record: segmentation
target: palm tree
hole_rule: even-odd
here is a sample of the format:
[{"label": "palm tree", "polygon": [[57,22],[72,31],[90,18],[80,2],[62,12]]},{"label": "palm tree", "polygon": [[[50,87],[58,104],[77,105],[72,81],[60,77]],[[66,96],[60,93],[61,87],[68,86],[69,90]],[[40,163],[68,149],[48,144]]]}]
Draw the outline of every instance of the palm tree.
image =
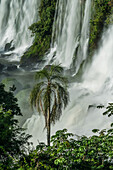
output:
[{"label": "palm tree", "polygon": [[62,113],[62,109],[66,107],[68,103],[69,99],[69,94],[67,90],[67,85],[68,81],[66,77],[63,76],[63,68],[59,65],[48,65],[42,70],[37,72],[35,76],[35,79],[38,80],[38,83],[36,84],[31,92],[30,97],[30,101],[32,108],[35,107],[36,107],[38,112],[41,113],[43,113],[45,120],[45,128],[47,128],[47,141],[48,147],[50,144],[50,131],[51,123],[55,124],[56,121],[59,120],[60,117]]}]

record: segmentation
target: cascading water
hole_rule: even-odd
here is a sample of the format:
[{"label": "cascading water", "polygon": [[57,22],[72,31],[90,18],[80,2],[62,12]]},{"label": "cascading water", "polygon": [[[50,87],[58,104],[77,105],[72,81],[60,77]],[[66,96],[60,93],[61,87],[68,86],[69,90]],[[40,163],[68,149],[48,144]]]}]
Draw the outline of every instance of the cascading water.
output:
[{"label": "cascading water", "polygon": [[[59,0],[57,5],[56,12],[57,13],[55,17],[56,17],[54,23],[53,29],[52,42],[51,46],[52,46],[50,54],[48,55],[48,59],[51,60],[54,55],[57,63],[58,60],[58,62],[63,63],[64,66],[70,66],[71,63],[74,55],[74,52],[78,45],[78,41],[80,34],[81,15],[81,9],[80,0],[72,1]],[[77,18],[77,20],[74,19]],[[68,58],[69,56],[70,58],[70,59]]]},{"label": "cascading water", "polygon": [[91,10],[91,0],[83,1],[78,0],[74,1],[71,1],[59,0],[56,8],[56,12],[55,19],[53,27],[52,41],[51,46],[51,51],[49,55],[48,54],[48,59],[49,61],[53,59],[53,57],[55,58],[55,62],[61,63],[66,67],[70,67],[70,66],[73,62],[74,67],[76,67],[76,72],[77,72],[83,60],[85,60],[87,55],[87,51],[89,38],[89,25]]},{"label": "cascading water", "polygon": [[[102,115],[106,108],[100,109],[96,107],[101,104],[105,106],[110,102],[113,102],[113,73],[112,69],[113,61],[112,56],[113,58],[113,26],[112,26],[103,34],[101,47],[93,57],[92,63],[87,63],[82,76],[82,82],[75,82],[71,84],[69,89],[70,93],[70,103],[67,108],[67,109],[63,111],[63,114],[60,120],[52,128],[52,133],[59,129],[67,128],[70,131],[76,134],[81,135],[92,135],[92,129],[97,128],[101,129],[102,128],[109,128],[112,121],[112,119]],[[68,69],[72,64],[74,56],[75,58],[75,64],[76,68],[75,75],[78,70],[83,60],[87,59],[87,52],[89,37],[89,24],[91,12],[91,0],[82,1],[78,0],[74,1],[64,0],[59,0],[57,4],[55,19],[53,30],[52,41],[50,53],[48,57],[49,62],[62,63]],[[43,131],[44,125],[44,121],[43,117],[39,117],[37,113],[27,120],[23,127],[28,127],[28,133],[34,134],[33,140],[34,144],[37,144],[37,139],[41,140],[41,141],[45,139],[45,135]],[[86,4],[81,4],[83,2]]]},{"label": "cascading water", "polygon": [[76,55],[74,61],[75,59],[75,63],[76,71],[77,72],[79,68],[81,63],[87,58],[87,54],[89,39],[89,29],[90,25],[89,21],[90,23],[91,11],[91,4],[92,0],[87,0],[85,4],[84,16],[83,21],[81,32],[79,47]]},{"label": "cascading water", "polygon": [[[113,61],[112,59],[113,55],[113,25],[103,34],[101,47],[93,57],[92,63],[87,63],[82,76],[82,82],[75,82],[71,84],[69,89],[70,93],[70,103],[65,111],[64,109],[61,119],[52,128],[52,133],[59,129],[67,128],[70,131],[79,135],[90,135],[93,128],[107,128],[112,120],[106,116],[103,116],[102,113],[105,109],[100,110],[95,106],[101,104],[106,106],[108,102],[113,102],[113,73],[112,69]],[[48,62],[62,63],[66,68],[74,67],[74,74],[76,74],[79,69],[81,64],[87,57],[87,53],[89,37],[89,24],[91,12],[91,0],[58,0],[57,2],[56,11],[53,28],[51,48],[50,53],[48,56]],[[26,0],[17,0],[15,4],[15,0],[0,0],[0,9],[1,13],[0,22],[0,53],[5,53],[6,55],[14,53],[15,54],[10,56],[10,60],[19,60],[19,56],[32,44],[32,40],[28,31],[28,26],[32,24],[35,20],[37,12],[38,5],[40,4],[40,0]],[[26,120],[23,127],[27,127],[27,133],[33,134],[33,140],[35,146],[38,142],[37,140],[45,140],[45,136],[46,131],[43,131],[44,125],[44,118],[39,116],[37,112],[31,116],[33,117]],[[27,79],[23,78],[25,82],[28,82],[29,75],[26,75]],[[21,98],[25,91],[23,89],[22,93],[18,94]],[[31,90],[27,88],[27,94]],[[28,105],[26,105],[27,111],[28,113]],[[9,49],[6,47],[9,43]],[[25,107],[24,100],[23,104]]]},{"label": "cascading water", "polygon": [[[32,43],[33,39],[31,38],[31,34],[28,30],[28,28],[31,24],[35,22],[38,16],[37,15],[37,9],[40,3],[40,0],[26,0],[28,1],[22,0],[17,0],[15,3],[15,0],[1,0],[0,3],[0,9],[1,13],[0,18],[0,41],[1,39],[0,46],[0,52],[3,53],[5,52],[6,55],[11,53],[15,54],[8,59],[11,60],[20,60],[20,57],[23,53]],[[9,48],[8,46],[9,44]]]}]

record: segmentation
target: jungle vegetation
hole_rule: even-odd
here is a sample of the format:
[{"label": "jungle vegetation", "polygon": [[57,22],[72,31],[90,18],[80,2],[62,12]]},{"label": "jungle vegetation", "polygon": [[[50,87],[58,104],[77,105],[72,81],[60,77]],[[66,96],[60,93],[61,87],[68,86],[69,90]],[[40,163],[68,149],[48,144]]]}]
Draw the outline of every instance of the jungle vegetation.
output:
[{"label": "jungle vegetation", "polygon": [[[31,136],[24,133],[23,129],[18,126],[18,120],[13,116],[17,115],[21,115],[20,109],[17,104],[17,99],[13,95],[14,87],[10,88],[9,92],[4,91],[4,85],[0,83],[0,169],[3,170],[34,170],[55,170],[59,169],[60,170],[64,169],[68,170],[73,169],[82,170],[80,169],[89,170],[95,169],[106,170],[113,169],[113,122],[111,125],[111,129],[108,130],[104,129],[100,131],[99,129],[92,129],[95,134],[90,137],[80,136],[67,132],[67,129],[60,130],[56,132],[56,134],[52,136],[50,141],[51,145],[40,142],[36,147],[36,149],[33,149],[28,141]],[[102,114],[110,116],[109,117],[113,115],[113,103],[109,103],[106,109],[106,111]],[[56,121],[56,117],[59,109],[62,111],[61,105],[60,108],[56,108],[56,110],[51,114],[51,122]],[[44,95],[47,95],[44,102],[47,102],[47,104],[43,105],[43,106],[47,112],[48,108],[48,89],[49,91],[48,87],[42,97],[43,100]],[[40,111],[41,107],[40,103],[36,103],[36,98],[31,98],[32,104],[40,108],[36,108]],[[40,75],[48,75],[44,69],[43,71],[37,74],[36,76],[40,77]],[[52,107],[50,107],[54,109],[54,103],[56,99],[54,98]],[[52,71],[51,66],[45,69]],[[54,88],[60,87],[53,84]],[[64,104],[65,107],[67,105],[67,101]],[[59,78],[60,81],[63,80],[62,78]],[[59,72],[57,69],[55,73]],[[40,92],[37,97],[39,98]],[[47,121],[45,121],[45,126],[46,125]],[[52,103],[52,98],[50,100]],[[57,73],[56,76],[57,79]],[[40,87],[38,83],[38,86]],[[54,97],[54,91],[53,94]],[[60,98],[63,99],[63,97]]]},{"label": "jungle vegetation", "polygon": [[18,120],[14,117],[17,116],[22,116],[20,109],[17,104],[17,100],[14,96],[13,91],[15,90],[14,86],[10,88],[10,92],[9,90],[8,92],[4,90],[4,85],[2,84],[0,84],[0,170],[12,169],[10,168],[14,166],[13,165],[14,162],[17,158],[17,160],[24,156],[28,151],[29,144],[28,139],[32,136],[25,134],[24,128],[19,127],[18,122]]}]

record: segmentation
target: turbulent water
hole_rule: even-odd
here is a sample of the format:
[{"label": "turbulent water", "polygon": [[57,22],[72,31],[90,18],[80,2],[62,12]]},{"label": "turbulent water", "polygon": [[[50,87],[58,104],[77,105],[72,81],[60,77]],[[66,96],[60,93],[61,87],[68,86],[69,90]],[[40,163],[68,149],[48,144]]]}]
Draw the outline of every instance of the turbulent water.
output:
[{"label": "turbulent water", "polygon": [[[102,114],[105,110],[105,108],[101,109],[96,108],[98,105],[102,105],[107,106],[108,102],[113,102],[113,67],[112,69],[113,61],[113,26],[111,26],[104,34],[103,32],[102,42],[101,46],[97,53],[93,56],[93,60],[92,63],[85,68],[84,73],[82,77],[82,81],[78,83],[78,82],[73,83],[69,89],[70,95],[70,103],[66,110],[63,111],[63,114],[59,122],[56,123],[52,128],[52,133],[59,129],[66,128],[71,132],[75,134],[82,135],[91,135],[92,133],[91,129],[97,128],[101,129],[105,128],[109,128],[111,123],[113,120],[113,118],[108,118],[107,116],[103,116]],[[43,117],[39,117],[36,112],[36,114],[31,117],[33,118],[28,119],[24,125],[26,127],[28,127],[28,132],[35,135],[33,139],[34,143],[35,144],[39,143],[37,139],[44,140],[46,134],[43,130],[44,125],[44,121]]]},{"label": "turbulent water", "polygon": [[[97,128],[101,129],[104,128],[109,128],[111,123],[113,119],[102,115],[106,108],[100,109],[97,108],[98,105],[103,105],[106,107],[108,102],[113,102],[113,71],[112,67],[113,63],[113,26],[111,26],[107,31],[103,33],[102,39],[99,50],[95,54],[93,57],[92,63],[87,63],[84,69],[84,73],[82,76],[82,82],[75,82],[71,84],[69,89],[70,95],[70,103],[65,111],[64,110],[60,121],[55,124],[52,128],[52,133],[59,129],[66,128],[71,132],[75,134],[82,135],[92,135],[92,129]],[[56,10],[55,21],[54,21],[52,38],[51,49],[50,53],[48,57],[49,62],[57,63],[61,63],[67,68],[73,67],[74,65],[75,69],[74,76],[80,68],[80,64],[87,58],[87,53],[89,38],[89,30],[90,24],[89,24],[91,13],[91,0],[86,0],[85,5],[81,0],[71,1],[59,0],[57,4]],[[35,135],[34,136],[33,140],[36,145],[38,143],[37,139],[44,140],[46,131],[43,131],[44,121],[43,117],[39,117],[37,113],[31,117],[33,118],[28,119],[24,125],[26,127],[28,127],[28,132]]]},{"label": "turbulent water", "polygon": [[[109,128],[111,123],[113,119],[102,115],[106,108],[100,109],[96,109],[99,104],[106,106],[108,102],[113,102],[113,36],[113,26],[110,26],[108,30],[103,33],[102,39],[100,43],[100,48],[96,51],[91,63],[86,63],[83,72],[84,72],[81,76],[81,81],[77,82],[74,78],[79,69],[82,62],[87,59],[87,54],[89,39],[90,22],[91,10],[91,0],[58,0],[57,2],[52,34],[51,49],[49,55],[45,57],[48,58],[47,63],[61,63],[67,69],[74,69],[72,77],[73,83],[72,82],[69,89],[70,95],[70,102],[65,111],[64,109],[60,120],[52,128],[52,133],[59,129],[67,128],[69,131],[79,135],[90,135],[92,134],[91,130],[94,128]],[[37,17],[36,15],[38,6],[40,2],[39,0],[32,0],[32,2],[29,0],[17,0],[15,4],[15,0],[0,0],[0,9],[1,13],[0,20],[0,40],[1,38],[0,47],[0,53],[14,53],[10,56],[10,60],[19,60],[20,55],[29,47],[32,42],[32,40],[28,31],[28,26],[32,24]],[[46,131],[43,130],[44,126],[44,118],[38,115],[36,111],[31,117],[32,111],[28,115],[28,104],[22,101],[19,101],[22,105],[26,111],[24,127],[27,127],[27,132],[33,135],[33,139],[34,145],[38,144],[38,140],[42,141],[46,139]],[[22,88],[27,90],[24,90],[17,95],[20,99],[27,97],[24,95],[30,91],[28,86],[29,78],[29,74],[23,77],[23,72],[22,75],[26,87]],[[4,50],[9,42],[12,49]]]},{"label": "turbulent water", "polygon": [[[28,32],[28,27],[33,23],[35,22],[38,16],[37,15],[37,10],[40,3],[40,0],[17,0],[0,0],[0,41],[0,52],[3,53],[8,54],[13,53],[12,57],[9,58],[9,60],[20,60],[20,57],[23,53],[31,44],[33,40],[29,31]],[[8,44],[10,44],[9,46],[8,48]],[[7,45],[7,49],[6,47]]]}]

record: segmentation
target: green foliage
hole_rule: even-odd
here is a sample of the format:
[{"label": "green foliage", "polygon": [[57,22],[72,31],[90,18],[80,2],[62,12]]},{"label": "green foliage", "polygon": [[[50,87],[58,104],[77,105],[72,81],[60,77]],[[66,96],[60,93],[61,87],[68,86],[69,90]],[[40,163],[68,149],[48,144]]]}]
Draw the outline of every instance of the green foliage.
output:
[{"label": "green foliage", "polygon": [[[109,170],[113,169],[113,129],[109,129],[109,130],[104,129],[100,131],[99,129],[95,129],[91,130],[95,133],[98,133],[98,135],[94,135],[90,137],[82,136],[82,137],[75,135],[71,133],[67,133],[67,129],[63,129],[56,132],[56,134],[51,137],[51,140],[52,146],[48,146],[41,142],[38,146],[37,144],[36,150],[32,152],[21,160],[19,163],[20,166],[25,169],[26,165],[30,168],[27,169],[31,169],[50,170],[58,170],[56,169],[63,170],[61,169],[68,170],[72,169],[79,170],[94,170],[98,169],[103,170]],[[111,102],[107,108],[108,113],[109,115],[109,106],[111,110],[113,108],[113,104]],[[113,126],[113,123],[110,125]]]},{"label": "green foliage", "polygon": [[94,0],[92,3],[92,18],[90,22],[90,34],[89,51],[90,55],[92,55],[93,51],[98,47],[98,43],[102,35],[102,33],[105,25],[106,27],[110,24],[111,20],[110,19],[113,12],[113,9],[112,0]]},{"label": "green foliage", "polygon": [[[11,170],[9,169],[28,170],[36,169],[45,170],[55,170],[60,169],[58,170],[67,169],[65,170],[75,169],[80,170],[84,169],[90,170],[94,169],[107,170],[113,169],[113,129],[106,130],[104,129],[100,131],[99,129],[95,129],[91,130],[96,134],[98,131],[98,135],[94,135],[90,137],[83,136],[81,137],[74,135],[71,133],[67,133],[67,129],[60,130],[56,132],[56,134],[51,137],[52,146],[48,146],[41,142],[32,153],[26,154],[25,149],[28,143],[28,139],[30,136],[25,134],[22,129],[18,125],[18,120],[14,119],[14,115],[21,115],[20,110],[17,104],[17,100],[18,99],[14,98],[12,91],[16,88],[10,88],[9,92],[4,91],[4,85],[0,83],[0,169]],[[45,68],[49,71],[47,73],[45,70],[38,72],[40,74],[36,74],[36,79],[47,77],[49,80],[49,74],[53,75],[52,79],[57,78],[56,73],[60,73],[64,70],[59,65],[58,67],[52,66],[48,66]],[[112,116],[113,107],[113,103],[109,103],[107,110],[104,115],[108,114],[108,116]],[[62,80],[61,75],[59,80]],[[55,72],[55,75],[52,73]],[[110,125],[113,126],[113,123]]]},{"label": "green foliage", "polygon": [[106,106],[106,111],[102,114],[104,115],[108,115],[108,117],[112,116],[113,114],[113,103],[109,103],[107,107]]},{"label": "green foliage", "polygon": [[[51,170],[59,169],[60,170],[64,169],[68,170],[73,169],[82,170],[82,169],[86,170],[99,169],[107,169],[105,170],[113,169],[113,161],[112,163],[113,157],[113,131],[109,130],[108,132],[104,130],[99,132],[100,135],[97,136],[95,135],[91,137],[81,136],[83,137],[78,137],[76,136],[77,139],[72,138],[73,134],[71,133],[67,133],[67,129],[65,129],[57,131],[55,135],[51,137],[52,146],[47,146],[43,143],[40,143],[37,147],[35,151],[30,153],[26,158],[24,158],[29,165],[29,169],[31,167],[34,169],[38,169],[42,170],[46,169]],[[23,162],[24,161],[22,161],[18,163],[23,167],[25,166]]]},{"label": "green foliage", "polygon": [[17,100],[14,96],[12,92],[13,90],[13,88],[10,88],[10,91],[8,92],[4,90],[5,86],[2,84],[0,84],[0,106],[3,106],[3,110],[6,111],[11,110],[13,115],[21,116],[22,115],[20,109],[17,104]]},{"label": "green foliage", "polygon": [[11,87],[9,92],[6,92],[4,89],[4,85],[2,84],[0,84],[0,169],[12,169],[13,167],[13,163],[17,161],[15,160],[20,158],[19,157],[23,156],[23,154],[26,150],[27,145],[29,145],[28,140],[30,137],[30,135],[26,135],[24,132],[24,129],[20,128],[18,124],[18,122],[14,117],[15,115],[20,116],[21,114],[20,109],[17,104],[17,99],[14,97],[12,92],[13,88],[12,89]]},{"label": "green foliage", "polygon": [[31,60],[36,62],[38,60],[42,59],[44,55],[48,50],[50,47],[51,40],[52,28],[54,17],[56,2],[56,0],[41,0],[41,4],[39,9],[39,13],[40,19],[39,21],[31,25],[29,28],[32,32],[32,35],[36,37],[35,38],[33,44],[28,50],[22,57],[21,62],[25,62],[25,61],[30,59]]}]

